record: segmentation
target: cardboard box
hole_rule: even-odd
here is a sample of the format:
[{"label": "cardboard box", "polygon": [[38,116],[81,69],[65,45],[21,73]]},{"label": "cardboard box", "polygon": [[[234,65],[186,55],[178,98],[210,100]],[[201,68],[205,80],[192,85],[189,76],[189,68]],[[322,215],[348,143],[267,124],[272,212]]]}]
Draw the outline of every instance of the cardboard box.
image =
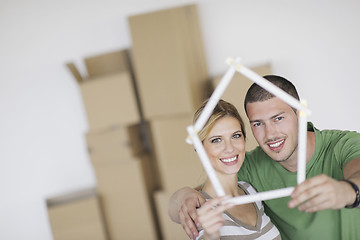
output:
[{"label": "cardboard box", "polygon": [[121,72],[132,72],[129,52],[126,48],[125,50],[120,50],[101,54],[94,56],[84,58],[85,65],[90,79],[106,75],[113,74]]},{"label": "cardboard box", "polygon": [[65,64],[79,84],[81,91],[90,127],[90,131],[95,132],[117,127],[119,125],[126,125],[138,123],[141,117],[141,108],[137,94],[136,84],[134,79],[130,60],[129,51],[125,49],[89,57],[84,59],[88,74],[81,74],[75,64],[71,62]]},{"label": "cardboard box", "polygon": [[[235,105],[239,112],[244,122],[245,126],[245,130],[247,135],[246,142],[246,151],[249,151],[255,148],[258,144],[253,136],[248,119],[243,106],[246,93],[249,88],[254,82],[239,73],[235,73],[235,74],[232,80],[221,98]],[[271,74],[271,64],[264,64],[250,68],[261,76]],[[218,76],[212,81],[214,89],[220,81],[223,76]]]},{"label": "cardboard box", "polygon": [[129,22],[133,45],[132,49],[134,68],[141,103],[143,108],[144,118],[148,120],[179,114],[188,114],[193,112],[206,96],[206,87],[209,80],[196,6],[194,5],[185,6],[133,16],[129,17]]},{"label": "cardboard box", "polygon": [[188,237],[183,229],[181,225],[176,223],[171,220],[168,214],[168,205],[169,199],[172,193],[171,193],[164,191],[155,191],[154,196],[156,204],[157,214],[159,219],[161,231],[163,239],[164,240],[181,240],[188,239]]},{"label": "cardboard box", "polygon": [[107,229],[110,239],[114,240],[131,239],[158,239],[158,227],[157,220],[155,215],[156,211],[151,198],[151,194],[156,186],[151,177],[151,173],[144,173],[144,170],[149,171],[149,169],[144,166],[146,159],[131,159],[118,163],[106,163],[94,165],[98,185],[97,190],[100,194],[102,206],[104,212]]},{"label": "cardboard box", "polygon": [[93,132],[102,131],[116,127],[120,125],[128,125],[138,123],[140,120],[139,111],[131,78],[128,72],[122,72],[92,79],[93,80],[86,81],[80,84],[80,86],[86,110],[91,131]]},{"label": "cardboard box", "polygon": [[107,239],[103,216],[100,207],[98,197],[95,190],[86,190],[64,195],[53,198],[47,200],[48,213],[54,239],[55,240],[76,240],[80,239],[95,240],[105,240]]},{"label": "cardboard box", "polygon": [[189,115],[178,115],[180,116],[171,117],[155,120],[149,122],[152,139],[154,153],[160,173],[160,177],[162,189],[169,192],[173,192],[178,189],[185,186],[195,187],[203,183],[206,178],[206,173],[203,168],[201,162],[192,145],[187,144],[185,140],[187,137],[186,127],[192,123],[192,117]]},{"label": "cardboard box", "polygon": [[[144,185],[142,187],[150,199],[153,192],[160,188],[159,178],[155,160],[148,154],[143,154],[136,157],[129,157],[128,159],[124,159],[120,161],[111,161],[107,162],[105,161],[93,163],[94,168],[97,181],[97,192],[110,192],[121,191],[123,190],[121,186],[128,188],[129,181],[135,178],[135,180],[140,182]],[[127,170],[132,171],[136,171],[136,175],[140,176],[131,176]],[[121,182],[127,179],[125,176],[130,176],[126,182]]]},{"label": "cardboard box", "polygon": [[93,164],[98,164],[108,162],[115,162],[127,161],[132,158],[140,155],[145,153],[145,143],[146,137],[143,128],[146,128],[145,123],[141,123],[128,126],[119,126],[116,128],[108,130],[101,132],[87,132],[86,137],[90,159]]}]

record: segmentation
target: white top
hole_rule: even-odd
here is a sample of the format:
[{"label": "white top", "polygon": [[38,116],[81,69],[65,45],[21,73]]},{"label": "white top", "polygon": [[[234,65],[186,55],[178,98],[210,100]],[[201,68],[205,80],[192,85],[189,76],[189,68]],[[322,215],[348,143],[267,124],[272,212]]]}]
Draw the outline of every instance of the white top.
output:
[{"label": "white top", "polygon": [[[264,207],[261,201],[256,201],[258,202],[253,203],[255,207],[257,215],[257,222],[255,226],[252,226],[244,223],[239,220],[226,211],[222,215],[225,220],[224,225],[220,230],[220,240],[229,240],[242,239],[251,240],[255,239],[260,240],[276,239],[277,240],[281,239],[280,233],[270,220],[270,218],[266,215],[264,211]],[[247,182],[239,181],[238,186],[247,194],[255,194],[256,190]],[[203,240],[204,230],[199,228],[199,235],[195,240]],[[211,198],[209,195],[204,192],[201,192],[207,200]]]}]

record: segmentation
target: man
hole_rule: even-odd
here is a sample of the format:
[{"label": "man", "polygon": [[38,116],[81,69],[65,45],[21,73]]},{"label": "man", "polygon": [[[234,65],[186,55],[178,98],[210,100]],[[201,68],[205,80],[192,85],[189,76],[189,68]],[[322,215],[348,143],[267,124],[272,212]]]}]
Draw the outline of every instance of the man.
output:
[{"label": "man", "polygon": [[[265,201],[265,211],[279,230],[283,239],[360,239],[360,216],[359,203],[360,169],[360,134],[355,132],[335,130],[318,131],[312,124],[308,122],[306,164],[306,180],[301,184],[297,186],[290,197],[269,200]],[[249,89],[245,98],[244,106],[255,138],[260,146],[254,150],[247,153],[245,161],[238,174],[238,178],[252,184],[259,192],[283,188],[296,185],[297,177],[298,111],[254,83]],[[190,188],[183,188],[174,193],[169,202],[169,214],[173,221],[181,223],[188,236],[192,239],[198,234],[195,224],[199,225],[196,210],[205,200],[198,192]],[[270,75],[265,78],[295,98],[299,99],[296,89],[292,83],[280,76]]]}]

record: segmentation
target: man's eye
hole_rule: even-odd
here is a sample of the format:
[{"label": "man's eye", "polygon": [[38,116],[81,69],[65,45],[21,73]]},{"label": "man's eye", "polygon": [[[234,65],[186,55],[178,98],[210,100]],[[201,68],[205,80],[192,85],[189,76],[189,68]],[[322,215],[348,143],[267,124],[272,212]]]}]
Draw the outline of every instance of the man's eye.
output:
[{"label": "man's eye", "polygon": [[280,116],[280,117],[275,118],[276,121],[279,121],[283,119],[285,117]]},{"label": "man's eye", "polygon": [[217,143],[221,141],[221,139],[219,138],[214,138],[216,139],[212,139],[211,142],[212,143]]},{"label": "man's eye", "polygon": [[259,122],[253,124],[254,127],[257,127],[261,126],[261,123]]}]

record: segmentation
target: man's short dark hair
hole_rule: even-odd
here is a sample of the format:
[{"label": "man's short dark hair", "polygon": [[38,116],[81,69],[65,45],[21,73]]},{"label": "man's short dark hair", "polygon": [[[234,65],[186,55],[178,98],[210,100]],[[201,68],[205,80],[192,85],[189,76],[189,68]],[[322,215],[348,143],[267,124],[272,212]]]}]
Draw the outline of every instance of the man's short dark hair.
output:
[{"label": "man's short dark hair", "polygon": [[[248,103],[252,103],[261,101],[265,101],[275,97],[275,96],[255,83],[253,83],[248,90],[244,101],[244,107],[246,114],[247,112],[246,106]],[[295,87],[291,82],[284,78],[280,76],[274,75],[267,75],[263,77],[284,91],[298,100],[300,100],[299,96]]]}]

